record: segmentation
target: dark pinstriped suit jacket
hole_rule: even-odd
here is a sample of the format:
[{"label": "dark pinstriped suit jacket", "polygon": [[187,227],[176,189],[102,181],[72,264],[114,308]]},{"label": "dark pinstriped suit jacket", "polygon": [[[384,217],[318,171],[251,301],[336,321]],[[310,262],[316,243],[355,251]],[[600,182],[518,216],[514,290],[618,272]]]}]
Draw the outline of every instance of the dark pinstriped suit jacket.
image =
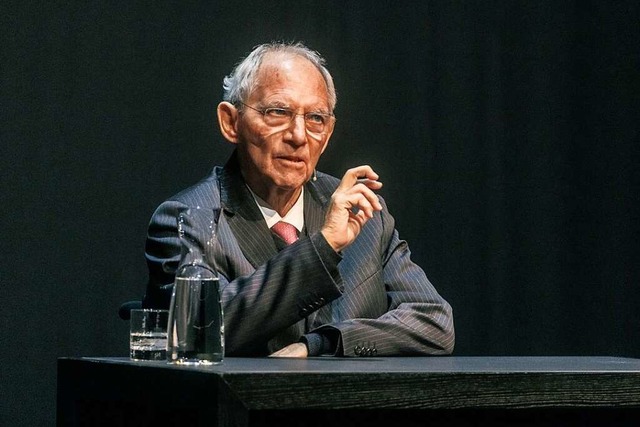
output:
[{"label": "dark pinstriped suit jacket", "polygon": [[450,354],[454,345],[454,330],[451,307],[436,291],[421,268],[412,262],[407,244],[399,239],[393,220],[382,199],[383,210],[367,222],[356,241],[339,255],[334,252],[319,231],[323,223],[326,207],[340,180],[319,172],[317,181],[306,184],[304,203],[305,231],[297,242],[279,251],[260,211],[244,183],[234,154],[224,168],[216,167],[210,176],[161,204],[151,218],[146,247],[146,254],[150,275],[144,306],[168,307],[170,294],[166,290],[173,281],[180,255],[176,221],[179,210],[187,206],[221,209],[214,258],[220,276],[225,322],[226,354],[232,356],[262,356],[299,339],[302,334],[313,331],[339,336],[337,355],[376,355],[380,356]]}]

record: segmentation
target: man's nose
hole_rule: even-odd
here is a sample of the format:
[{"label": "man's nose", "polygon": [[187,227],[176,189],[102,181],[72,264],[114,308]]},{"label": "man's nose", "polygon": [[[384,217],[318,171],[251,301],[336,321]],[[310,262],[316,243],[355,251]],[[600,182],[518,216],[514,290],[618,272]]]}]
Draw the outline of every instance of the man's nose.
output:
[{"label": "man's nose", "polygon": [[295,115],[289,126],[289,131],[291,135],[291,140],[297,144],[302,144],[306,142],[306,126],[305,119],[303,115]]}]

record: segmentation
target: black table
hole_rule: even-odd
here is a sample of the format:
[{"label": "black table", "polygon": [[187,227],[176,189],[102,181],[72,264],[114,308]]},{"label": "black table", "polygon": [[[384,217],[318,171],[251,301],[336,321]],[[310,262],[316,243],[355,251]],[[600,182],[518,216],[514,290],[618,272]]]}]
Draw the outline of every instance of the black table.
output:
[{"label": "black table", "polygon": [[191,367],[170,365],[164,362],[134,362],[124,358],[61,358],[58,362],[58,426],[140,425],[213,426],[371,426],[476,425],[640,425],[640,359],[605,357],[421,357],[417,358],[348,358],[271,359],[227,358],[222,365],[207,367]]}]

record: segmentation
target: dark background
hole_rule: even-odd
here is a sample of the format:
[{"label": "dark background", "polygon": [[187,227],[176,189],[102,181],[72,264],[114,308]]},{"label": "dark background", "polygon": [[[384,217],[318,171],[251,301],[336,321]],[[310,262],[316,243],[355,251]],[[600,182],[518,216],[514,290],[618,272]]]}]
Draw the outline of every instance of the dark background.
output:
[{"label": "dark background", "polygon": [[219,136],[215,115],[223,77],[254,45],[271,40],[301,40],[326,56],[338,90],[337,128],[319,169],[341,176],[346,168],[367,162],[381,174],[384,195],[417,261],[454,309],[457,335],[456,355],[593,355],[640,356],[638,121],[639,117],[640,17],[638,1],[412,1],[299,1],[208,2],[187,6],[180,2],[12,2],[0,4],[1,64],[0,82],[2,203],[1,260],[2,305],[0,425],[55,425],[56,358],[64,356],[127,356],[129,326],[116,315],[121,302],[142,297],[147,273],[143,255],[147,222],[158,203],[207,174],[213,165],[223,163],[232,148]]}]

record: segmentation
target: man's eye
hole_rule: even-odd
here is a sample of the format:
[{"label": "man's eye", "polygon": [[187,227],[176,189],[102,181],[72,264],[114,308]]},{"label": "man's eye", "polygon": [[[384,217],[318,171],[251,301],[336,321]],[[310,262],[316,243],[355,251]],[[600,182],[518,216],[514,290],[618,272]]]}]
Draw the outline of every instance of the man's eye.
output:
[{"label": "man's eye", "polygon": [[324,124],[326,120],[326,119],[325,115],[317,113],[307,113],[305,117],[307,121],[320,124]]},{"label": "man's eye", "polygon": [[291,116],[291,112],[289,110],[281,108],[269,108],[265,110],[265,114],[266,114],[273,117],[289,117]]}]

